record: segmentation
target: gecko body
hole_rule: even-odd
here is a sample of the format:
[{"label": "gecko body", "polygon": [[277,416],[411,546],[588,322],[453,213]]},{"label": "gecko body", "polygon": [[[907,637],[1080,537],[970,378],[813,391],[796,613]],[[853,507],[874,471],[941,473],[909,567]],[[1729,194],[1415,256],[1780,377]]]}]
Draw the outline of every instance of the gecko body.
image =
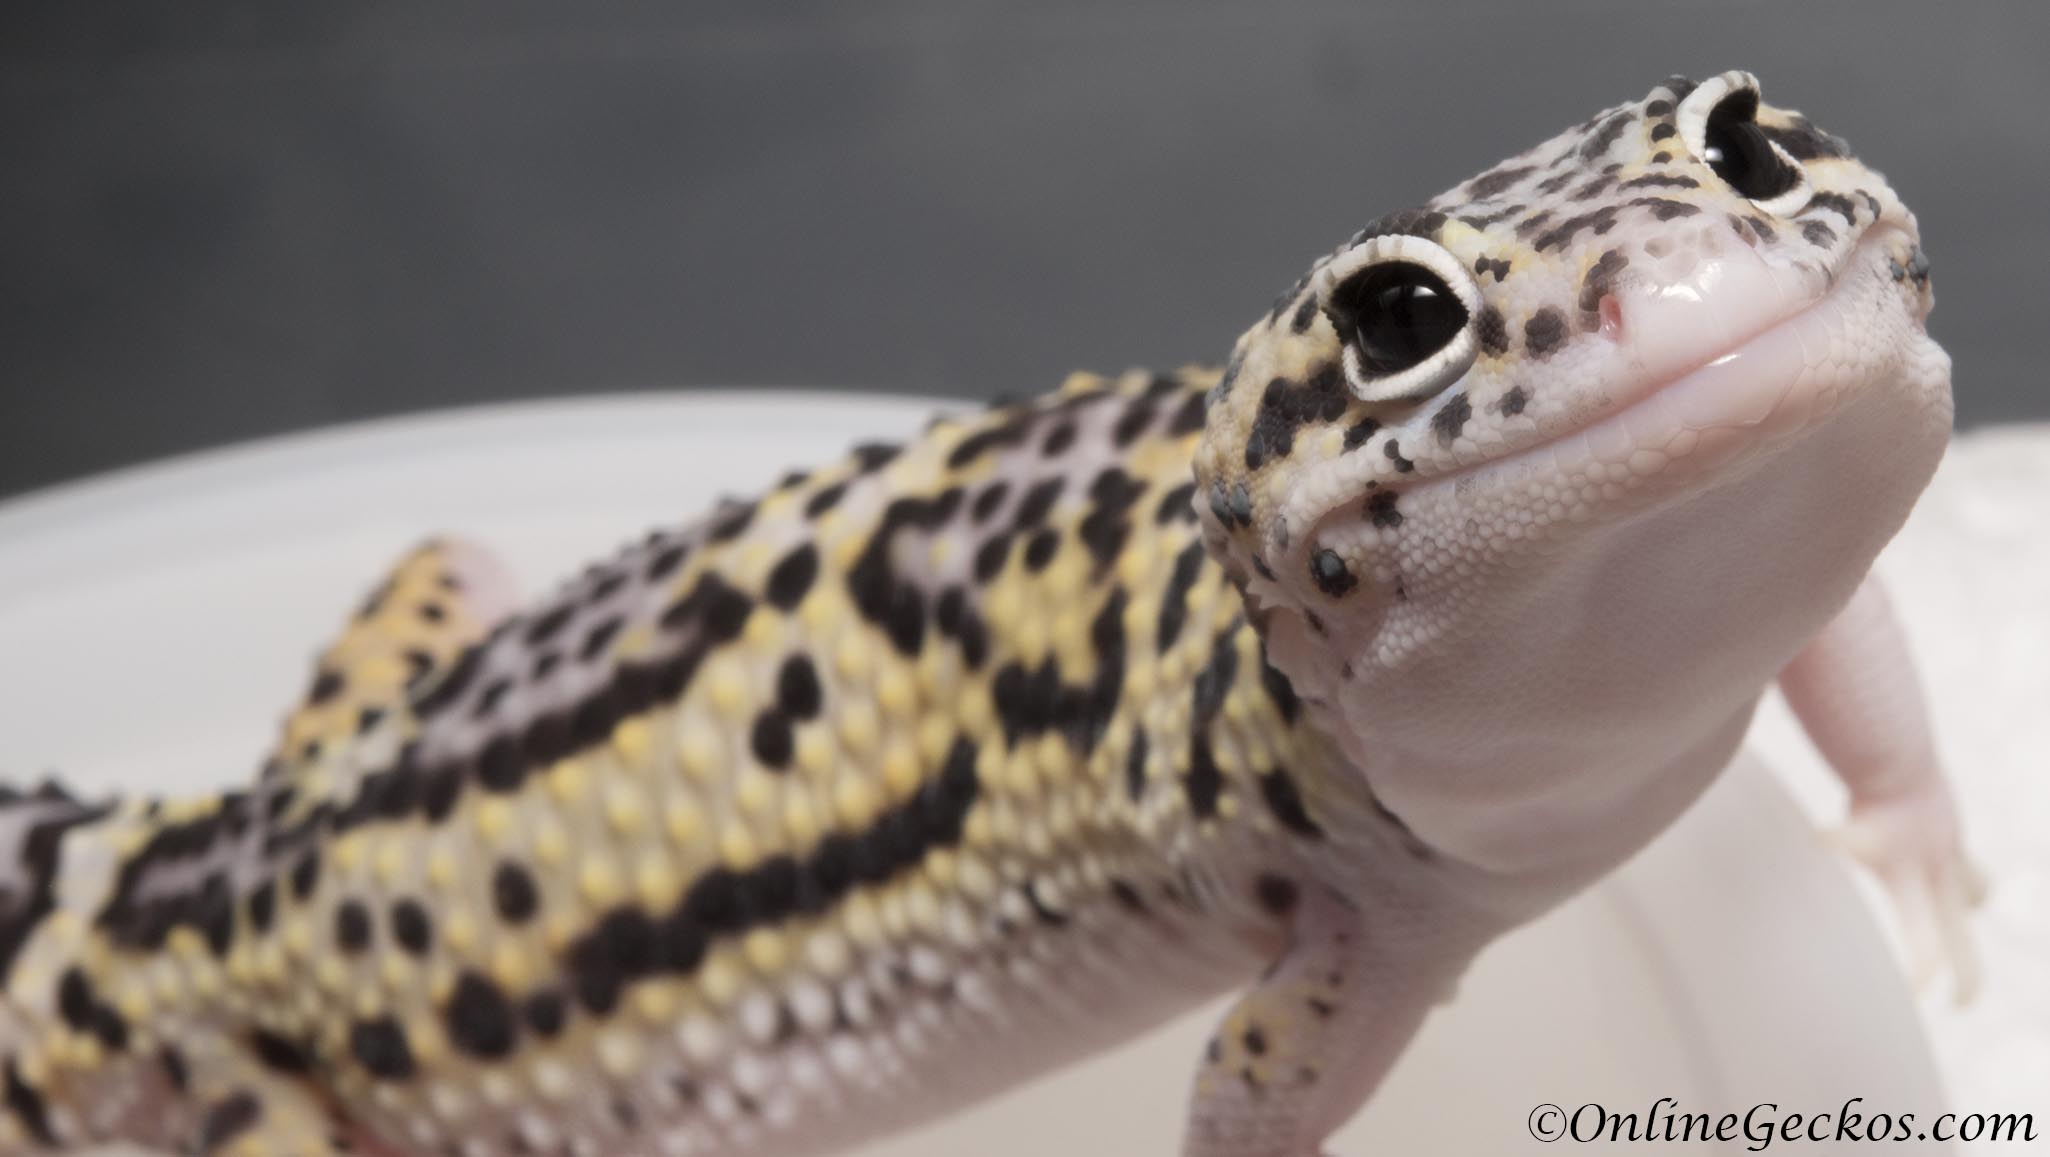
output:
[{"label": "gecko body", "polygon": [[877,445],[634,545],[522,610],[487,554],[437,542],[402,561],[331,647],[253,787],[200,800],[80,802],[53,788],[0,802],[0,1153],[63,1152],[116,1138],[201,1154],[819,1154],[918,1121],[1127,1036],[1220,991],[1244,989],[1198,1066],[1184,1151],[1198,1157],[1307,1157],[1368,1095],[1429,1008],[1486,942],[1609,871],[1671,821],[1724,765],[1775,677],[1852,789],[1853,822],[1915,929],[1963,960],[1958,921],[1972,886],[1894,629],[1865,574],[1933,470],[1949,431],[1948,362],[1922,329],[1932,298],[1914,219],[1883,180],[1805,118],[1761,104],[1748,74],[1663,84],[1415,208],[1383,216],[1318,263],[1239,339],[1222,369],[1075,377],[1046,397],[935,423],[906,444]]}]

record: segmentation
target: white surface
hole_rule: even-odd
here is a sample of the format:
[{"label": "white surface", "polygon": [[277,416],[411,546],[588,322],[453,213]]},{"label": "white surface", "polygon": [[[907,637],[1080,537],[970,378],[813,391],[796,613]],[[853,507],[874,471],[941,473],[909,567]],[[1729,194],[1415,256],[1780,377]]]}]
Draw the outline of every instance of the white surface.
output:
[{"label": "white surface", "polygon": [[[471,411],[293,438],[113,476],[0,508],[0,773],[20,780],[54,767],[85,788],[133,785],[195,790],[245,779],[319,643],[388,561],[427,532],[451,529],[495,546],[533,591],[652,525],[688,517],[716,494],[766,485],[786,466],[826,460],[860,437],[915,432],[929,402],[685,395]],[[1611,881],[1489,950],[1452,1004],[1438,1011],[1375,1103],[1336,1140],[1339,1153],[1508,1153],[1544,1151],[1526,1132],[1526,1117],[1540,1101],[1641,1112],[1666,1095],[1685,1112],[1740,1113],[1761,1100],[1810,1114],[1860,1095],[1865,1110],[1933,1116],[1945,1107],[1916,1011],[1865,905],[1767,774],[1741,765],[1668,835]],[[1966,813],[1999,886],[1988,914],[1989,991],[1978,1010],[1934,1019],[1960,1108],[2033,1112],[2050,1132],[2050,1032],[2015,1031],[2020,1022],[2046,1026],[2044,913],[2050,909],[2040,831],[2012,822],[2023,799],[2040,806],[2049,788],[2024,750],[2045,750],[2050,520],[2040,509],[2050,453],[2015,440],[1957,454],[1887,566],[1936,686],[1940,729],[1966,784]],[[864,1155],[1171,1153],[1188,1075],[1215,1014],[1209,1009],[1122,1049]],[[1759,734],[1777,764],[1807,759],[1783,716],[1768,716]],[[2034,626],[1985,613],[1988,602],[2029,588]],[[2017,719],[2008,687],[2036,689],[2038,708]],[[2005,488],[2027,491],[2026,511],[1976,495]],[[1813,769],[1796,785],[1829,807]],[[1888,1153],[1937,1152],[1937,1147],[1888,1144]]]}]

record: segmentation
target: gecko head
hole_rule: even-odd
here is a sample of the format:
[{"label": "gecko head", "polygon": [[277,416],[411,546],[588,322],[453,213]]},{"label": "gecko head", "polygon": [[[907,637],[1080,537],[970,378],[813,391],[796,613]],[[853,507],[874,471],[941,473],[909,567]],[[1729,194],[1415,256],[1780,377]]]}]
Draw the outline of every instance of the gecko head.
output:
[{"label": "gecko head", "polygon": [[1763,104],[1754,77],[1734,71],[1697,84],[1677,77],[1411,209],[1382,216],[1312,267],[1238,343],[1210,403],[1195,472],[1207,539],[1257,607],[1287,606],[1326,619],[1450,595],[1587,528],[1643,518],[1739,477],[1874,397],[1900,416],[1897,473],[1912,500],[1939,455],[1949,424],[1948,361],[1922,328],[1933,299],[1914,219],[1881,176],[1801,115]]}]

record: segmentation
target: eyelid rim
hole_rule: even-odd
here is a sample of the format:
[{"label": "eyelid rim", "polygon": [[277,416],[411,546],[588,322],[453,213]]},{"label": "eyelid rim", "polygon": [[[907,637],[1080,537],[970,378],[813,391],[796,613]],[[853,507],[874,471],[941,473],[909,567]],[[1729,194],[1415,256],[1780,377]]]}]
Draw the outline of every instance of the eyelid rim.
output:
[{"label": "eyelid rim", "polygon": [[[1753,74],[1740,70],[1733,70],[1701,82],[1678,106],[1675,119],[1682,141],[1695,159],[1706,165],[1706,124],[1715,107],[1734,91],[1750,91],[1755,101],[1763,101],[1759,83]],[[1806,170],[1777,143],[1768,137],[1766,144],[1796,178],[1795,183],[1786,191],[1771,198],[1746,200],[1772,216],[1786,218],[1794,216],[1812,199],[1813,193]]]},{"label": "eyelid rim", "polygon": [[1331,312],[1330,303],[1336,288],[1365,269],[1378,265],[1396,263],[1419,265],[1440,279],[1451,291],[1467,314],[1467,322],[1453,339],[1423,362],[1393,374],[1375,375],[1366,373],[1355,345],[1343,342],[1341,360],[1347,383],[1354,395],[1364,402],[1379,402],[1423,399],[1463,376],[1479,354],[1474,322],[1485,307],[1478,286],[1462,262],[1442,247],[1426,239],[1404,234],[1385,234],[1364,241],[1332,259],[1317,275],[1320,306],[1335,328],[1338,320]]}]

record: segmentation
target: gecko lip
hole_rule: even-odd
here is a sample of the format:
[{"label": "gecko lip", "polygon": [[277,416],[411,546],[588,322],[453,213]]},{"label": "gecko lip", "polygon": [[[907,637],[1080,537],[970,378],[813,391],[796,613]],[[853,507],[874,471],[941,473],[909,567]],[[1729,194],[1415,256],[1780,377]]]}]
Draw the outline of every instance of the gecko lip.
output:
[{"label": "gecko lip", "polygon": [[1624,462],[1635,449],[1658,451],[1672,439],[1717,428],[1757,429],[1779,414],[1847,322],[1847,312],[1870,293],[1870,278],[1883,277],[1886,245],[1903,237],[1899,229],[1882,225],[1861,238],[1845,264],[1845,272],[1819,297],[1788,285],[1790,275],[1759,263],[1720,267],[1707,278],[1622,295],[1622,330],[1629,335],[1617,352],[1630,360],[1635,387],[1596,414],[1593,420],[1497,457],[1422,477],[1399,490],[1421,494],[1451,483],[1466,487],[1489,482],[1510,482],[1542,458],[1549,473],[1564,476],[1592,462]]}]

